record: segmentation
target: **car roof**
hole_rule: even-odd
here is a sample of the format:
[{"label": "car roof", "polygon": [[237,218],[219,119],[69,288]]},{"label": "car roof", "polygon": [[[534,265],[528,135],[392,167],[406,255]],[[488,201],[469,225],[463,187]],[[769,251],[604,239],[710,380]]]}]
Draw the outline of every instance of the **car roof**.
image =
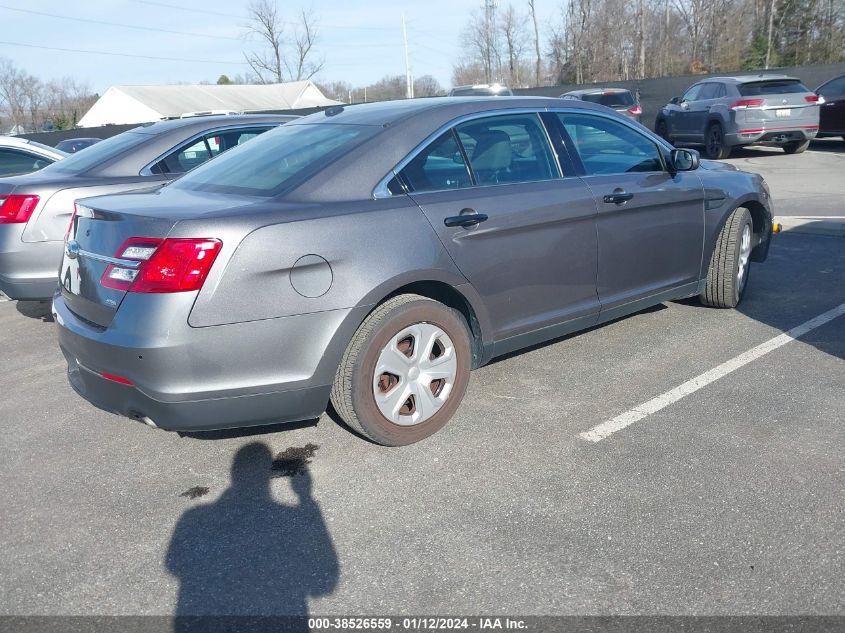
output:
[{"label": "car roof", "polygon": [[296,115],[258,114],[245,114],[241,115],[222,115],[200,116],[166,120],[142,125],[130,131],[152,135],[163,134],[176,130],[189,131],[193,129],[200,131],[209,127],[214,127],[220,125],[236,125],[254,123],[281,123],[291,121],[300,117]]},{"label": "car roof", "polygon": [[738,84],[777,80],[801,81],[798,78],[791,76],[780,74],[759,74],[757,75],[745,75],[729,77],[712,77],[704,79],[696,83],[701,83],[713,81]]},{"label": "car roof", "polygon": [[0,136],[0,146],[24,149],[28,149],[42,155],[50,155],[58,158],[66,156],[67,153],[32,140],[24,138],[11,136]]},{"label": "car roof", "polygon": [[329,123],[388,127],[402,121],[427,115],[447,121],[452,118],[471,113],[519,108],[531,108],[542,109],[555,107],[597,109],[597,105],[552,97],[520,96],[468,96],[466,97],[438,97],[409,99],[343,106],[333,106],[324,111],[307,116],[292,122],[287,125],[301,125]]}]

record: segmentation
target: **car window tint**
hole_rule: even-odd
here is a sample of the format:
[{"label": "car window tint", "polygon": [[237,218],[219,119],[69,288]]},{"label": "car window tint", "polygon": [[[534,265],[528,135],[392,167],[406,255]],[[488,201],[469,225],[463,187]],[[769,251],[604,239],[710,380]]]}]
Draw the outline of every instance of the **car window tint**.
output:
[{"label": "car window tint", "polygon": [[51,166],[51,170],[73,173],[84,173],[120,155],[135,149],[155,138],[153,135],[128,131],[99,142],[86,149],[86,151],[72,154]]},{"label": "car window tint", "polygon": [[270,127],[261,127],[257,128],[231,129],[209,132],[200,139],[192,142],[164,158],[151,168],[152,173],[161,174],[175,174],[184,173],[194,168],[225,151],[243,143],[270,129]]},{"label": "car window tint", "polygon": [[845,95],[845,75],[829,82],[820,88],[818,92],[825,97],[837,97]]},{"label": "car window tint", "polygon": [[631,92],[626,91],[621,92],[586,93],[582,96],[583,100],[614,108],[629,107],[635,105],[635,100]]},{"label": "car window tint", "polygon": [[375,126],[346,125],[322,124],[284,125],[223,153],[219,158],[202,165],[169,185],[179,189],[260,196],[273,196],[296,184],[316,171],[325,167],[338,157],[349,152],[354,146],[378,131]]},{"label": "car window tint", "polygon": [[706,83],[702,85],[702,86],[697,96],[697,100],[708,100],[718,98],[719,94],[719,89],[721,86],[721,84],[713,83]]},{"label": "car window tint", "polygon": [[682,97],[681,101],[693,101],[698,99],[699,92],[700,92],[704,84],[698,84],[689,89]]},{"label": "car window tint", "polygon": [[402,177],[412,192],[419,192],[461,188],[471,186],[471,179],[459,146],[451,129],[439,137],[413,158],[403,169],[401,173]]},{"label": "car window tint", "polygon": [[0,177],[30,173],[39,169],[51,163],[50,159],[41,158],[31,154],[10,149],[0,149]]},{"label": "car window tint", "polygon": [[783,94],[812,92],[798,80],[771,80],[746,83],[738,85],[738,89],[741,96],[745,97],[754,96],[759,96],[773,94]]},{"label": "car window tint", "polygon": [[587,175],[612,174],[660,171],[664,170],[660,152],[656,144],[639,132],[621,123],[603,117],[575,114],[558,114],[576,152],[580,158]]},{"label": "car window tint", "polygon": [[478,185],[540,181],[559,177],[547,136],[538,116],[534,114],[504,115],[469,121],[456,127],[470,163],[470,167]]}]

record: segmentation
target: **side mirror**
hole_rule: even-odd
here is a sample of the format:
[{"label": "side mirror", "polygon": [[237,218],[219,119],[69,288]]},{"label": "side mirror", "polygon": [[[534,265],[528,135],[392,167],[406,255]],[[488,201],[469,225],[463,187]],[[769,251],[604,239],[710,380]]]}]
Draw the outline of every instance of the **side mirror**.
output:
[{"label": "side mirror", "polygon": [[700,159],[698,151],[690,149],[683,148],[671,150],[670,161],[672,169],[676,172],[696,170],[700,164]]},{"label": "side mirror", "polygon": [[673,96],[669,103],[674,105],[678,105],[680,103],[681,99],[680,97],[676,96],[674,98]]}]

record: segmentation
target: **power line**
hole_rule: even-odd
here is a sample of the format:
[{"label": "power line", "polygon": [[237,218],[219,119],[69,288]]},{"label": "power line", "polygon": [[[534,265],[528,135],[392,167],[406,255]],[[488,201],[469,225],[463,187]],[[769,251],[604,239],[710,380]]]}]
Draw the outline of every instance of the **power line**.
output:
[{"label": "power line", "polygon": [[14,46],[63,52],[69,52],[121,57],[165,61],[170,61],[211,64],[220,65],[249,65],[244,61],[236,62],[232,61],[214,60],[206,60],[182,58],[130,54],[108,51],[97,51],[81,49],[64,48],[5,41],[0,41],[0,44]]},{"label": "power line", "polygon": [[224,39],[237,41],[241,41],[241,38],[185,32],[144,26],[113,22],[56,14],[45,12],[0,5],[0,9],[4,9],[24,13],[80,22],[109,26],[114,26],[154,32],[159,32],[186,36],[216,39]]},{"label": "power line", "polygon": [[[242,20],[248,19],[248,16],[220,12],[204,9],[189,7],[153,0],[130,0],[137,3],[196,13],[201,13],[223,17],[236,18]],[[324,24],[318,21],[317,28],[324,28],[332,30],[347,30],[356,31],[365,30],[388,31],[394,32],[396,27],[357,26],[341,25]],[[295,22],[279,20],[281,24],[289,26],[296,26]]]}]

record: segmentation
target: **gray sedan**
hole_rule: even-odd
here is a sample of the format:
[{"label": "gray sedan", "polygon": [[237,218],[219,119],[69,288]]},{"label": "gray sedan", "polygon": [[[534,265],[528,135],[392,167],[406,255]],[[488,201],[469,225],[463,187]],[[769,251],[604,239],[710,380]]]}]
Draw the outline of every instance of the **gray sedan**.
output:
[{"label": "gray sedan", "polygon": [[57,285],[57,273],[62,254],[62,246],[76,198],[161,186],[222,152],[295,117],[274,115],[243,115],[218,117],[199,117],[162,122],[139,127],[96,144],[32,174],[0,179],[0,290],[13,299],[50,299]]},{"label": "gray sedan", "polygon": [[467,388],[470,370],[499,356],[673,299],[698,296],[706,306],[734,307],[746,292],[750,263],[766,259],[773,227],[768,190],[761,178],[718,163],[700,163],[694,150],[675,149],[632,120],[587,102],[557,99],[476,97],[415,100],[335,108],[292,122],[197,169],[157,192],[89,199],[79,206],[70,230],[53,309],[72,387],[95,405],[166,430],[195,431],[317,418],[331,402],[339,417],[364,436],[385,445],[406,445],[433,434],[454,415]]}]

